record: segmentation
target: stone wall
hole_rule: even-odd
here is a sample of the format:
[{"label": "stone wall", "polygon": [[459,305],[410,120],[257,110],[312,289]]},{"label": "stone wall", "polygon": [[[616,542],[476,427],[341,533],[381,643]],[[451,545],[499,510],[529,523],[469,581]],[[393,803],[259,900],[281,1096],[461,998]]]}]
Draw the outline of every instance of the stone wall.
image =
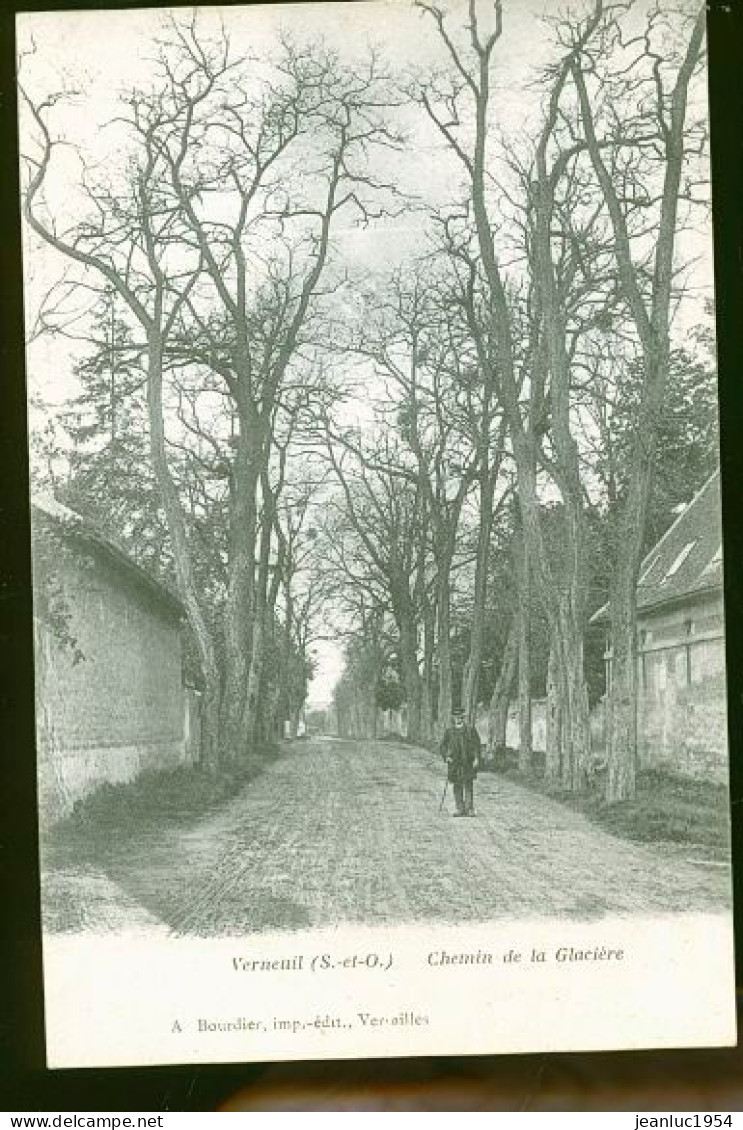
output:
[{"label": "stone wall", "polygon": [[[720,588],[713,588],[656,609],[641,611],[638,617],[638,740],[640,767],[661,770],[675,775],[726,783],[728,778],[728,756],[723,599]],[[594,712],[592,727],[598,737],[604,725],[603,708],[601,704]],[[607,683],[611,677],[611,655],[607,646]]]},{"label": "stone wall", "polygon": [[398,709],[378,710],[377,732],[382,736],[386,734],[394,735],[407,736],[407,709],[405,705]]},{"label": "stone wall", "polygon": [[669,684],[661,701],[643,701],[639,720],[641,765],[646,768],[657,768],[683,776],[725,784],[728,778],[728,757],[727,724],[724,674],[684,687]]},{"label": "stone wall", "polygon": [[[546,748],[546,699],[532,699],[531,705],[532,727],[532,749],[536,752],[544,752]],[[506,727],[506,744],[509,749],[519,749],[519,702],[510,702]],[[488,749],[488,709],[484,704],[479,707],[476,723],[477,730],[484,748]]]},{"label": "stone wall", "polygon": [[728,775],[728,758],[723,606],[720,593],[706,593],[670,609],[642,616],[639,621],[640,635],[639,679],[640,697],[638,720],[640,764],[646,768],[656,768],[682,776],[725,783]]},{"label": "stone wall", "polygon": [[178,620],[171,608],[102,557],[61,553],[56,566],[57,581],[64,595],[68,613],[68,628],[75,645],[63,644],[47,624],[37,624],[36,641],[39,796],[41,810],[55,818],[67,812],[76,801],[106,782],[130,781],[145,770],[159,768],[196,756],[193,730],[196,723],[192,704],[190,740],[187,744],[186,702],[182,677],[181,639]]}]

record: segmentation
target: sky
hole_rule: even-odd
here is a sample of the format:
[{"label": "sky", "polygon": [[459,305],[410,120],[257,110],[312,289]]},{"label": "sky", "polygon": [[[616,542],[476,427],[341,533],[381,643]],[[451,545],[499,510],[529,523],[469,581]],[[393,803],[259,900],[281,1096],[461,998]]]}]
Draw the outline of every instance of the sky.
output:
[{"label": "sky", "polygon": [[[133,84],[146,83],[153,66],[154,40],[163,24],[162,10],[117,10],[19,13],[18,22],[21,82],[35,93],[59,89],[61,83],[77,92],[73,105],[55,110],[58,130],[102,167],[118,158],[117,126],[105,125],[116,117],[118,93]],[[236,47],[263,56],[272,53],[281,32],[288,29],[295,38],[324,39],[349,62],[376,44],[383,59],[396,69],[440,64],[444,56],[431,21],[406,0],[366,0],[354,3],[250,6],[201,9],[199,18],[216,27],[222,19]],[[536,111],[538,100],[529,80],[548,57],[538,15],[557,9],[557,0],[504,0],[504,37],[498,49],[493,96],[500,124],[520,129]],[[371,271],[403,261],[421,245],[422,227],[410,216],[365,229],[347,228],[335,237],[347,262],[356,269]],[[397,159],[396,172],[404,183],[430,200],[451,195],[457,173],[450,157],[442,155],[437,136],[417,124],[413,133],[414,149]],[[59,340],[39,339],[28,350],[29,389],[52,410],[73,392],[72,372],[76,348]],[[40,295],[59,274],[61,264],[55,253],[27,242],[25,260],[28,320],[32,323]],[[326,640],[316,643],[317,674],[311,685],[310,705],[327,704],[342,663],[341,645]],[[74,188],[80,166],[73,146],[60,150],[50,200],[55,208],[74,207]],[[459,0],[447,6],[453,24],[464,25],[466,5]],[[707,232],[699,248],[709,273],[709,244]],[[21,118],[22,150],[29,141],[28,122]],[[483,3],[478,6],[484,21],[493,7]],[[32,415],[32,426],[38,426],[38,417]]]},{"label": "sky", "polygon": [[[162,13],[156,10],[104,11],[29,12],[18,17],[21,82],[34,91],[58,89],[62,85],[77,92],[73,106],[59,108],[59,129],[101,164],[116,151],[116,128],[104,125],[116,116],[118,93],[132,84],[146,81],[152,67],[153,38],[162,22]],[[440,46],[422,13],[406,2],[367,2],[352,4],[273,5],[201,10],[208,25],[222,19],[236,42],[261,55],[274,49],[279,31],[288,27],[296,37],[322,37],[348,57],[353,52],[365,53],[369,43],[377,45],[386,61],[397,68],[441,62]],[[351,228],[337,236],[348,262],[357,267],[373,269],[400,261],[420,246],[421,226],[408,218],[367,229]],[[39,339],[29,349],[29,382],[47,406],[63,403],[75,390],[71,370],[79,350],[59,339]],[[544,6],[542,0],[521,0],[509,17],[507,34],[511,42],[500,77],[510,112],[518,113],[524,67],[522,52],[527,48],[533,62],[534,37],[525,31]],[[452,165],[445,174],[438,139],[417,133],[415,158],[406,171],[414,191],[427,184],[428,190],[451,181]],[[309,706],[327,705],[342,668],[342,644],[325,638],[313,645],[317,673],[310,685]],[[41,294],[57,275],[61,263],[53,252],[28,245],[26,257],[27,315],[32,321]],[[49,198],[59,207],[68,201],[80,168],[72,150],[60,153],[55,196]]]}]

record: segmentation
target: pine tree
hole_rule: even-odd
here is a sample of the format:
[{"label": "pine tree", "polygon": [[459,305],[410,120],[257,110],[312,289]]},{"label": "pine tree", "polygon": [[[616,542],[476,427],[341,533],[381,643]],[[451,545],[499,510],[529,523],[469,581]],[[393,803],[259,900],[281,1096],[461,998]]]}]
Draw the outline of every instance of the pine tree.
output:
[{"label": "pine tree", "polygon": [[75,365],[74,374],[80,390],[59,416],[69,446],[67,479],[57,487],[60,500],[90,520],[100,531],[118,542],[143,565],[163,576],[169,573],[170,557],[149,457],[146,399],[146,380],[141,355],[130,326],[117,314],[115,297],[106,295],[92,325],[91,351]]}]

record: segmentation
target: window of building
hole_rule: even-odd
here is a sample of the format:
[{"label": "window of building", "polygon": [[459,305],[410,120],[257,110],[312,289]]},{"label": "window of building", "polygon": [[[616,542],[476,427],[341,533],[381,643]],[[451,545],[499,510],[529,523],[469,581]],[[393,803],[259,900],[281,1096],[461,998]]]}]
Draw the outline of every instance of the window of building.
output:
[{"label": "window of building", "polygon": [[662,579],[661,584],[673,577],[678,571],[686,560],[696,544],[696,539],[686,543],[677,555],[671,565]]},{"label": "window of building", "polygon": [[639,583],[641,584],[647,581],[660,560],[659,555],[655,555],[642,573],[639,578]]},{"label": "window of building", "polygon": [[722,564],[722,544],[720,543],[714,555],[704,570],[702,575],[704,575],[715,571]]}]

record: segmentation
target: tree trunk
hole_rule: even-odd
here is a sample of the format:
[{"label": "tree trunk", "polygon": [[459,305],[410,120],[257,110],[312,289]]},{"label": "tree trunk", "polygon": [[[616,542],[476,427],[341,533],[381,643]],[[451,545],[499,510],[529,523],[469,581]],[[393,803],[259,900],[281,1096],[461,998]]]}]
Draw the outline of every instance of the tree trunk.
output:
[{"label": "tree trunk", "polygon": [[237,760],[246,749],[249,738],[245,725],[253,626],[252,609],[255,572],[255,556],[257,529],[257,490],[259,474],[246,434],[241,433],[233,468],[230,516],[229,577],[224,614],[225,664],[225,685],[222,706],[222,740],[227,756]]},{"label": "tree trunk", "polygon": [[547,776],[550,783],[567,791],[580,791],[585,787],[590,753],[590,733],[588,699],[583,667],[583,642],[582,627],[569,598],[565,596],[561,602],[557,624],[551,640],[548,680],[548,720],[552,719],[553,727],[551,736],[548,728]]},{"label": "tree trunk", "polygon": [[399,635],[399,655],[401,676],[405,692],[408,711],[408,738],[414,741],[421,741],[422,737],[421,713],[422,693],[421,677],[418,660],[418,632],[414,604],[410,594],[408,576],[396,573],[394,582],[390,587],[390,593],[393,615]]},{"label": "tree trunk", "polygon": [[538,597],[546,615],[550,634],[551,676],[548,680],[548,712],[551,716],[547,754],[547,776],[551,783],[566,789],[580,789],[584,785],[590,749],[590,734],[587,693],[583,668],[583,565],[582,509],[566,486],[562,491],[566,517],[564,558],[566,564],[559,575],[555,575],[546,548],[537,498],[533,450],[525,433],[517,428],[512,437],[517,466],[519,514],[530,572],[536,580]]},{"label": "tree trunk", "polygon": [[[526,555],[539,583],[539,597],[548,621],[550,636],[551,676],[549,680],[548,708],[552,721],[552,748],[547,748],[547,776],[551,783],[569,791],[579,791],[585,786],[590,750],[590,726],[583,658],[584,540],[582,535],[583,517],[581,505],[566,486],[562,491],[566,518],[565,529],[566,542],[562,556],[566,563],[557,577],[548,562],[535,490],[536,484],[532,465],[526,464],[519,477],[519,499]],[[550,705],[550,693],[554,700]]]},{"label": "tree trunk", "polygon": [[408,738],[412,741],[420,741],[422,737],[421,722],[421,681],[417,655],[417,629],[411,612],[405,611],[399,624],[400,640],[401,665],[408,709]]},{"label": "tree trunk", "polygon": [[[664,91],[660,72],[654,68],[654,82],[660,86],[658,100],[669,108],[659,138],[665,160],[657,228],[653,234],[653,263],[638,265],[633,259],[633,246],[619,187],[605,158],[595,129],[594,112],[579,54],[571,56],[571,72],[576,88],[588,153],[605,201],[614,237],[618,279],[642,346],[644,377],[635,417],[628,431],[633,447],[616,550],[616,562],[610,603],[612,663],[612,679],[607,710],[607,751],[608,755],[607,800],[611,803],[634,796],[637,752],[636,587],[641,561],[650,486],[669,369],[671,300],[675,279],[675,254],[679,204],[686,152],[685,130],[689,90],[703,47],[706,22],[705,6],[700,4],[673,87]],[[644,287],[647,277],[653,279],[649,301]]]},{"label": "tree trunk", "polygon": [[378,739],[378,711],[376,701],[375,685],[370,688],[369,695],[369,700],[368,707],[370,723],[370,736],[372,740]]},{"label": "tree trunk", "polygon": [[280,639],[279,660],[280,704],[282,733],[286,720],[290,725],[289,737],[296,738],[296,730],[293,726],[294,703],[293,698],[294,676],[294,658],[292,654],[292,629],[294,614],[294,603],[291,588],[291,563],[287,565],[288,572],[285,581],[285,595],[284,618]]},{"label": "tree trunk", "polygon": [[273,686],[267,694],[267,700],[264,708],[261,712],[259,729],[261,741],[273,744],[283,736],[279,724],[280,688],[278,684]]},{"label": "tree trunk", "polygon": [[[263,492],[263,509],[257,577],[253,586],[253,619],[251,637],[250,660],[241,725],[247,747],[255,743],[260,727],[261,706],[260,697],[269,619],[274,614],[268,598],[268,578],[274,514],[273,507],[274,501],[269,484],[265,480]],[[272,587],[277,591],[278,584]]]},{"label": "tree trunk", "polygon": [[560,704],[557,680],[557,666],[559,661],[556,654],[556,644],[551,640],[549,649],[546,690],[546,743],[545,782],[552,787],[559,786],[562,774],[561,753],[561,735]]},{"label": "tree trunk", "polygon": [[502,658],[501,667],[492,694],[489,707],[488,730],[488,745],[491,756],[497,756],[504,753],[506,748],[506,734],[509,706],[518,657],[518,624],[516,616],[512,620]]},{"label": "tree trunk", "polygon": [[[567,521],[566,528],[567,544],[564,556],[567,562],[562,576],[555,576],[548,562],[536,496],[533,468],[520,462],[518,479],[520,511],[522,517],[525,555],[538,580],[538,595],[549,624],[552,665],[551,692],[555,700],[552,705],[552,731],[554,748],[547,750],[547,775],[557,774],[551,782],[569,790],[578,790],[584,787],[590,749],[590,731],[587,692],[583,667],[583,561],[582,514],[580,506],[566,490],[563,495]],[[524,635],[524,646],[529,647]]]},{"label": "tree trunk", "polygon": [[519,772],[526,777],[531,773],[533,756],[530,644],[529,633],[530,624],[528,600],[520,603],[518,618],[518,691],[519,713]]},{"label": "tree trunk", "polygon": [[201,606],[197,583],[193,571],[185,522],[176,487],[171,476],[167,458],[162,397],[162,337],[154,325],[149,332],[147,397],[152,467],[165,514],[173,552],[178,588],[195,641],[204,683],[201,728],[201,762],[211,773],[217,769],[221,754],[219,715],[221,682],[215,647]]},{"label": "tree trunk", "polygon": [[538,185],[534,242],[536,253],[535,267],[543,313],[546,356],[549,372],[549,393],[552,444],[554,449],[553,478],[562,498],[564,513],[562,567],[552,572],[552,583],[546,587],[556,660],[555,683],[560,704],[558,745],[561,769],[560,784],[566,791],[580,791],[585,784],[590,744],[589,718],[583,663],[583,617],[585,544],[581,469],[578,448],[571,429],[571,360],[567,345],[567,316],[557,282],[553,258],[552,225],[554,206],[554,185],[547,168],[547,148],[557,110],[556,93],[550,103],[551,126],[543,132],[537,152]]},{"label": "tree trunk", "polygon": [[607,689],[606,712],[607,779],[606,797],[608,804],[634,798],[635,792],[637,754],[637,678],[636,583],[634,571],[628,561],[620,561],[610,599],[611,637],[610,684]]},{"label": "tree trunk", "polygon": [[644,545],[644,533],[652,484],[653,461],[657,442],[657,422],[660,417],[669,361],[667,347],[648,352],[644,401],[637,425],[628,484],[620,515],[616,521],[613,556],[615,560],[609,600],[611,667],[611,682],[607,692],[606,715],[607,775],[606,798],[609,804],[634,798],[638,755],[638,707],[636,593]]},{"label": "tree trunk", "polygon": [[[582,642],[574,630],[581,626],[578,602],[570,601],[571,620],[562,607],[562,590],[571,587],[583,554],[580,515],[582,496],[577,447],[571,433],[570,402],[570,358],[566,343],[566,314],[556,282],[552,245],[551,219],[554,209],[554,180],[546,163],[557,108],[552,99],[547,127],[543,132],[536,153],[535,210],[531,268],[541,309],[544,357],[531,376],[532,390],[546,387],[545,377],[548,371],[555,478],[566,509],[569,526],[569,580],[555,574],[545,544],[537,492],[537,440],[532,419],[525,423],[520,402],[520,387],[516,376],[514,331],[508,293],[497,258],[487,202],[486,157],[490,87],[490,54],[481,51],[475,95],[475,137],[472,162],[469,167],[473,192],[473,211],[483,269],[488,284],[492,322],[492,336],[496,343],[500,388],[516,465],[518,494],[526,549],[549,624],[553,647],[559,649],[553,660],[552,694],[559,699],[559,709],[554,711],[553,723],[559,730],[558,748],[554,752],[559,760],[575,741],[574,757],[580,758],[589,741],[585,686],[582,674]],[[569,780],[580,781],[580,774],[568,773]]]},{"label": "tree trunk", "polygon": [[569,623],[569,629],[566,633],[566,656],[565,677],[566,689],[565,700],[568,705],[568,724],[565,728],[564,741],[569,744],[569,757],[565,758],[564,788],[573,792],[583,791],[586,787],[591,750],[588,697],[584,669],[583,625],[573,614]]},{"label": "tree trunk", "polygon": [[[271,637],[280,585],[280,576],[283,559],[281,551],[273,569],[273,579],[269,587],[269,580],[273,524],[276,517],[276,502],[269,481],[268,473],[264,472],[261,479],[263,510],[261,517],[261,542],[256,578],[253,584],[253,620],[251,636],[251,664],[248,670],[242,726],[247,746],[253,745],[262,728],[261,697],[266,644]],[[277,680],[287,677],[284,672],[276,671]]]},{"label": "tree trunk", "polygon": [[434,671],[433,663],[435,644],[435,610],[430,603],[426,602],[423,621],[423,671],[421,693],[421,738],[427,742],[434,738],[435,729],[434,718],[435,720]]},{"label": "tree trunk", "polygon": [[261,709],[260,696],[265,651],[266,635],[265,613],[258,614],[253,626],[251,655],[244,704],[241,728],[244,736],[241,744],[243,749],[249,752],[255,746],[260,726]]},{"label": "tree trunk", "polygon": [[519,772],[526,777],[531,773],[533,753],[531,687],[530,633],[531,621],[531,572],[529,564],[529,558],[523,531],[518,531],[514,546],[514,557],[518,605],[517,616],[519,730]]},{"label": "tree trunk", "polygon": [[220,689],[218,676],[215,680],[210,680],[205,677],[205,685],[201,696],[200,709],[200,762],[208,772],[213,773],[218,769],[220,762],[219,753],[220,749],[219,728],[220,704]]},{"label": "tree trunk", "polygon": [[489,466],[486,461],[481,471],[480,490],[480,512],[473,606],[470,627],[470,649],[463,673],[462,688],[462,704],[468,724],[474,725],[478,702],[479,678],[484,644],[485,622],[485,608],[487,595],[488,563],[492,527],[493,485]]},{"label": "tree trunk", "polygon": [[438,614],[437,655],[439,670],[436,727],[436,735],[439,741],[450,721],[453,703],[452,687],[451,640],[450,591],[448,563],[443,567],[439,578],[438,591]]}]

